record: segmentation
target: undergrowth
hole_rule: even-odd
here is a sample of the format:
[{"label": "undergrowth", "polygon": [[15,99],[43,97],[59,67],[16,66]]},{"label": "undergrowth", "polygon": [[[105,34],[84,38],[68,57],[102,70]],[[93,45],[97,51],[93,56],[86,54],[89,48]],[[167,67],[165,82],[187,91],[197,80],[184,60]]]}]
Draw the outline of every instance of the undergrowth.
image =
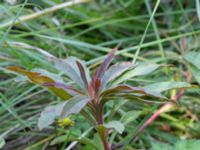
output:
[{"label": "undergrowth", "polygon": [[[199,146],[200,128],[199,123],[200,93],[199,86],[200,82],[199,19],[199,1],[177,0],[162,1],[158,0],[111,0],[87,1],[81,3],[73,1],[72,6],[63,6],[66,2],[59,0],[18,0],[15,5],[6,0],[0,3],[0,116],[0,147],[6,150],[19,149],[57,149],[61,150],[78,149],[84,149],[89,150],[94,148],[103,149],[101,138],[96,132],[95,128],[80,114],[71,116],[62,123],[58,121],[42,130],[37,129],[38,119],[42,111],[50,105],[55,105],[62,102],[62,97],[57,97],[46,89],[28,82],[26,77],[13,74],[8,70],[8,66],[18,66],[34,72],[42,71],[46,76],[50,72],[56,74],[55,79],[59,80],[64,73],[56,69],[48,59],[54,57],[64,60],[72,56],[85,61],[85,64],[93,74],[102,63],[106,56],[112,49],[117,48],[116,57],[113,63],[130,62],[134,65],[133,69],[117,78],[116,84],[122,83],[127,85],[141,87],[160,93],[169,99],[170,103],[163,103],[158,99],[154,99],[153,103],[141,102],[136,101],[131,104],[128,100],[110,101],[104,106],[104,117],[106,124],[116,119],[125,127],[121,135],[109,125],[109,142],[113,149],[151,149],[156,150],[161,149],[189,149],[196,150]],[[64,76],[64,82],[74,85],[68,78]],[[56,6],[62,6],[62,8],[52,9]],[[33,15],[42,10],[42,14]],[[47,8],[48,12],[44,12]]]}]

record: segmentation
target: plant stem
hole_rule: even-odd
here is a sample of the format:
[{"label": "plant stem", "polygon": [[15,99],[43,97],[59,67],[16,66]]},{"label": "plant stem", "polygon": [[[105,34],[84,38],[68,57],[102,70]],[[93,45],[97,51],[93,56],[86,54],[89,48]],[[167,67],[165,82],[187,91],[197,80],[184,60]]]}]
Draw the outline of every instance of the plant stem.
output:
[{"label": "plant stem", "polygon": [[[172,103],[169,103],[162,105],[153,115],[149,117],[149,118],[139,129],[132,138],[131,141],[135,140],[135,138],[139,136],[150,123],[151,123],[158,117],[163,113],[169,111],[174,105]],[[186,90],[185,89],[181,89],[176,95],[171,98],[172,99],[175,101],[178,101],[184,94]],[[114,150],[118,148],[122,148],[123,146],[128,145],[124,142],[120,143],[112,147],[112,150]],[[192,73],[188,70],[190,69],[188,69],[186,77],[186,82],[190,82],[192,79]]]},{"label": "plant stem", "polygon": [[[105,127],[103,130],[99,131],[98,132],[101,138],[104,148],[104,150],[111,150],[111,148],[109,144],[108,137],[108,131]],[[96,109],[97,111],[97,117],[98,115],[97,119],[96,117],[98,125],[103,125],[104,123],[103,110],[103,106],[100,104],[98,104],[96,108],[98,109]]]},{"label": "plant stem", "polygon": [[108,140],[108,130],[106,128],[103,134],[102,140],[104,147],[105,150],[110,150],[110,148]]}]

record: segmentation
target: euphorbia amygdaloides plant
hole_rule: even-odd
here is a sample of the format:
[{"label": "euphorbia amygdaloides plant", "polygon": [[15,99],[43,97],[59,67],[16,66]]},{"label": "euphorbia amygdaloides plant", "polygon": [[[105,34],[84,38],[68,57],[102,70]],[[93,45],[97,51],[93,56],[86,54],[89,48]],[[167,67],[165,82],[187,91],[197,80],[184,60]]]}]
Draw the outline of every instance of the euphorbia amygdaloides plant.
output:
[{"label": "euphorbia amygdaloides plant", "polygon": [[[119,133],[123,132],[123,126],[119,129],[112,124],[108,124],[104,122],[104,107],[106,103],[111,100],[119,100],[141,101],[148,102],[151,100],[156,100],[160,99],[166,101],[167,99],[159,93],[153,92],[144,88],[131,86],[127,84],[122,84],[114,82],[116,79],[129,70],[134,69],[135,65],[131,63],[127,62],[113,65],[110,64],[115,55],[115,49],[113,49],[107,56],[92,76],[89,70],[86,66],[84,62],[74,57],[69,57],[64,60],[56,58],[51,58],[52,61],[56,69],[64,73],[72,81],[64,82],[60,77],[59,79],[50,74],[42,72],[31,72],[15,66],[8,67],[9,70],[19,73],[28,77],[28,78],[32,83],[39,84],[47,88],[55,94],[65,101],[59,103],[55,105],[49,106],[42,112],[38,122],[38,125],[40,129],[46,128],[54,122],[56,118],[63,118],[67,117],[72,114],[76,114],[80,112],[94,127],[99,134],[101,138],[105,150],[111,150],[111,145],[108,140],[109,135],[108,130],[110,128],[115,128]],[[87,107],[87,111],[83,110]]]}]

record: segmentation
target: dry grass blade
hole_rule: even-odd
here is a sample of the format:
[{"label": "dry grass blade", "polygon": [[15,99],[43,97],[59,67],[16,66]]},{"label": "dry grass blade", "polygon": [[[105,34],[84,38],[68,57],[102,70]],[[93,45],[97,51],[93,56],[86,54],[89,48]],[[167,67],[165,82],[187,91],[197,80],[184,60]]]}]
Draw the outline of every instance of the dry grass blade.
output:
[{"label": "dry grass blade", "polygon": [[[19,17],[14,23],[14,25],[34,19],[47,14],[50,13],[51,13],[60,9],[67,7],[72,6],[76,4],[85,3],[91,1],[89,0],[73,0],[68,2],[67,2],[56,5],[50,8],[47,8],[41,11],[39,11],[35,13],[28,15]],[[4,28],[10,26],[13,22],[13,20],[11,20],[2,24],[0,24],[0,28]]]}]

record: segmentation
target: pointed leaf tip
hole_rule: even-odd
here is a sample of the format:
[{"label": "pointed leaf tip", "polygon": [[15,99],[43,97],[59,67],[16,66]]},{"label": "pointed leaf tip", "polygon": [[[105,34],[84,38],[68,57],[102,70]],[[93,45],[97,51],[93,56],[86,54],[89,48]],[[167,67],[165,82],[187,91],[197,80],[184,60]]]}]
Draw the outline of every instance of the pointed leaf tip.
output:
[{"label": "pointed leaf tip", "polygon": [[87,104],[89,100],[87,97],[83,96],[75,96],[68,101],[62,102],[58,104],[49,106],[45,108],[43,112],[41,114],[38,121],[38,126],[40,130],[41,130],[48,127],[52,124],[54,123],[55,119],[59,118],[63,118],[67,117],[72,114],[76,114],[80,112]]},{"label": "pointed leaf tip", "polygon": [[[7,69],[15,72],[28,77],[28,78],[32,83],[42,85],[44,83],[54,83],[55,81],[51,78],[49,77],[36,72],[28,71],[16,66],[11,66],[7,68]],[[71,96],[67,94],[64,90],[55,88],[56,87],[47,87],[49,90],[53,92],[53,93],[61,98],[66,100],[67,99],[71,97]]]},{"label": "pointed leaf tip", "polygon": [[115,129],[118,133],[122,134],[125,128],[123,124],[119,121],[113,121],[109,122],[103,125],[107,128],[111,128]]},{"label": "pointed leaf tip", "polygon": [[84,93],[76,89],[75,89],[70,85],[69,85],[62,83],[56,82],[53,82],[49,83],[44,83],[41,85],[49,87],[54,87],[60,89],[62,89],[71,94],[79,94],[84,95]]},{"label": "pointed leaf tip", "polygon": [[134,67],[136,66],[130,62],[125,62],[123,63],[111,66],[105,73],[103,76],[102,81],[102,88],[106,88],[105,87],[107,84],[108,83],[113,80],[114,80],[121,75],[127,71],[133,68]]},{"label": "pointed leaf tip", "polygon": [[98,69],[95,74],[96,77],[101,79],[104,74],[112,61],[115,55],[115,53],[117,50],[117,48],[113,49],[112,50],[112,51],[108,53],[107,57],[105,58],[103,62]]},{"label": "pointed leaf tip", "polygon": [[78,61],[76,61],[76,63],[78,67],[80,74],[82,80],[84,84],[86,89],[88,89],[88,83],[85,71],[83,65]]}]

